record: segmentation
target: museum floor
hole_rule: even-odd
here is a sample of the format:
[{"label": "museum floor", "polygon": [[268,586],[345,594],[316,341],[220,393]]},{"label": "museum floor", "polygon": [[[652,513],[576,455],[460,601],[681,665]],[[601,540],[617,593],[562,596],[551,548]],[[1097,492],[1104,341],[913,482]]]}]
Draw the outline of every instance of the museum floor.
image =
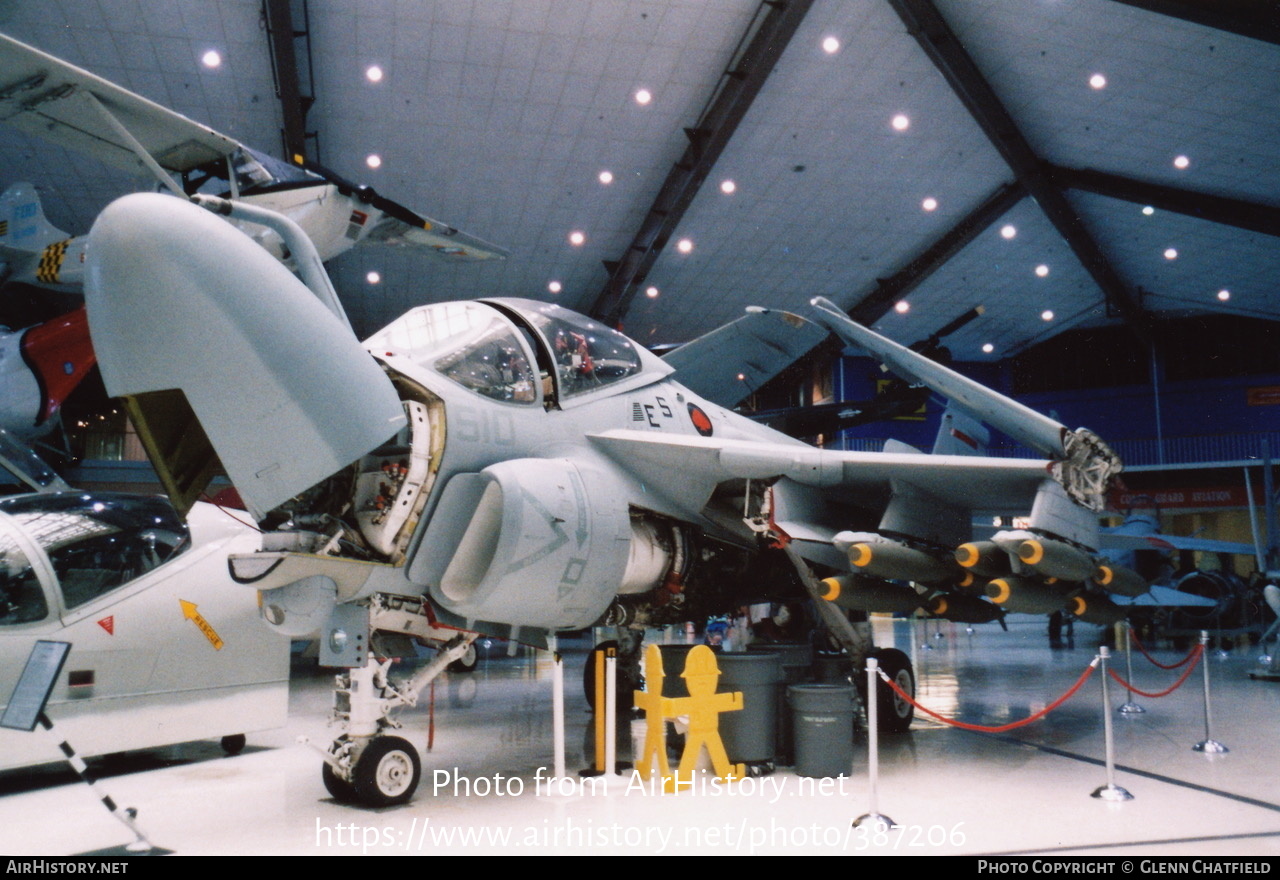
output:
[{"label": "museum floor", "polygon": [[[818,785],[784,769],[769,777],[673,795],[655,794],[623,776],[594,791],[575,778],[550,788],[545,780],[552,761],[551,663],[531,656],[482,660],[476,672],[437,683],[434,746],[423,758],[423,781],[411,803],[374,811],[334,803],[321,783],[319,758],[297,738],[328,742],[329,676],[295,670],[288,727],[251,737],[243,754],[224,758],[215,742],[99,762],[102,792],[138,810],[138,823],[156,845],[181,855],[480,853],[770,853],[1225,855],[1280,855],[1280,684],[1248,678],[1260,650],[1241,646],[1226,656],[1211,656],[1213,735],[1230,753],[1210,757],[1191,748],[1205,737],[1202,676],[1198,667],[1183,687],[1163,699],[1135,698],[1147,712],[1114,719],[1118,784],[1134,798],[1114,803],[1089,796],[1106,782],[1101,688],[1096,672],[1073,698],[1035,724],[1004,734],[976,733],[917,718],[909,734],[881,738],[879,809],[900,827],[878,837],[871,825],[850,826],[870,806],[865,741],[857,743],[851,778]],[[1077,680],[1095,655],[1098,628],[1077,624],[1073,649],[1050,650],[1043,618],[1016,618],[1008,634],[990,625],[967,632],[964,625],[881,621],[877,639],[913,654],[922,703],[946,716],[991,726],[1017,720],[1055,700]],[[105,850],[130,842],[130,833],[66,770],[48,769],[0,774],[0,852],[11,855],[67,855]],[[587,716],[579,682],[584,653],[565,650],[569,770],[581,769]],[[1149,692],[1165,690],[1181,673],[1158,668],[1135,651],[1134,684]],[[426,706],[403,713],[404,735],[424,750],[429,733]],[[1168,647],[1152,654],[1166,666],[1185,655]],[[1114,708],[1126,698],[1113,681],[1109,700]],[[1113,666],[1124,676],[1123,656]]]}]

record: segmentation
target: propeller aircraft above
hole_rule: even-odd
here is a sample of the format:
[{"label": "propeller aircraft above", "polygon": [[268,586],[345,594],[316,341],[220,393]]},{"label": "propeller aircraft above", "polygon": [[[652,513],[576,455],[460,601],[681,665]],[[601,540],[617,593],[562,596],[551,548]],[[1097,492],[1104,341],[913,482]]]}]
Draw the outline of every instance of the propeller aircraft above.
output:
[{"label": "propeller aircraft above", "polygon": [[[503,259],[505,250],[412,210],[296,155],[289,163],[265,154],[93,74],[0,33],[0,120],[22,131],[94,157],[111,166],[153,177],[155,184],[179,196],[216,195],[243,206],[267,208],[302,226],[322,261],[330,259],[363,242],[418,246],[446,259],[467,261]],[[84,238],[66,236],[46,221],[30,184],[17,184],[0,197],[0,280],[6,277],[59,290],[77,286],[82,279]],[[277,231],[257,225],[254,213],[231,216],[231,220],[280,259],[292,261]]]},{"label": "propeller aircraft above", "polygon": [[[639,626],[698,619],[746,602],[826,591],[841,606],[866,611],[926,608],[949,619],[983,621],[1011,611],[1072,610],[1088,621],[1120,617],[1107,592],[1145,591],[1137,576],[1098,564],[1098,514],[1120,463],[1103,442],[1084,429],[1072,430],[864,328],[822,299],[813,301],[813,321],[1046,456],[1049,461],[982,457],[983,427],[953,408],[931,455],[892,441],[880,454],[817,449],[749,420],[681,384],[680,376],[737,375],[718,347],[695,341],[680,349],[680,371],[619,333],[556,305],[514,298],[422,305],[360,343],[324,285],[305,284],[245,235],[187,201],[160,194],[134,194],[107,206],[90,232],[85,291],[91,331],[108,393],[121,397],[172,500],[184,511],[215,473],[226,472],[264,532],[260,549],[229,558],[234,579],[260,592],[265,620],[285,635],[320,634],[322,665],[346,667],[335,712],[344,729],[327,752],[323,778],[336,798],[370,804],[400,803],[412,795],[421,771],[416,748],[393,733],[395,708],[407,704],[480,633],[538,644],[557,631],[623,621]],[[787,313],[754,309],[745,328],[769,326],[775,341],[794,329],[798,349],[813,345],[815,323]],[[434,645],[441,653],[406,682],[392,681],[384,658],[401,654],[411,638]],[[974,514],[1024,514],[1028,527],[971,542]],[[909,660],[881,659],[890,675],[910,683]],[[910,723],[910,710],[887,719],[890,726]]]}]

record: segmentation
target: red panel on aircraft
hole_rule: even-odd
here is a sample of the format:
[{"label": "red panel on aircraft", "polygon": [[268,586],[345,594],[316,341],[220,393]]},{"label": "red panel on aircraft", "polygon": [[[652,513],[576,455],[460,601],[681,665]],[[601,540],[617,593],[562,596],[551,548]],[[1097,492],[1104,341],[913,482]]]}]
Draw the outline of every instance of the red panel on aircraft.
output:
[{"label": "red panel on aircraft", "polygon": [[93,367],[96,361],[90,339],[85,309],[83,305],[74,311],[28,330],[21,340],[21,350],[24,359],[31,368],[39,383],[42,395],[42,402],[37,424],[42,423],[52,416]]}]

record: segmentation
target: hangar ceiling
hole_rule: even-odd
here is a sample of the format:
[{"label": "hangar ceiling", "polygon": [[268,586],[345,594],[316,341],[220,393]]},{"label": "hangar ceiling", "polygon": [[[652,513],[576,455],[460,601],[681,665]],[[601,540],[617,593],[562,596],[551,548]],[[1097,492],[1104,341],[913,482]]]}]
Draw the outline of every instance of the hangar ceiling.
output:
[{"label": "hangar ceiling", "polygon": [[[410,207],[510,249],[504,263],[444,265],[411,250],[365,247],[338,258],[329,267],[357,330],[368,334],[415,304],[462,298],[523,295],[618,319],[629,334],[648,344],[683,342],[737,316],[748,304],[800,310],[812,295],[826,296],[905,344],[921,339],[979,304],[985,311],[947,339],[959,360],[998,360],[1072,327],[1127,322],[1139,339],[1151,319],[1212,311],[1272,319],[1280,310],[1280,107],[1280,13],[1272,0],[1199,3],[1184,0],[663,0],[292,0],[297,49],[311,158]],[[259,149],[282,156],[281,119],[263,4],[257,0],[0,0],[0,31],[104,77]],[[139,183],[96,162],[0,126],[0,189],[22,179],[36,183],[51,221],[74,235],[86,231],[101,206]],[[201,63],[209,49],[222,56],[216,69]]]}]

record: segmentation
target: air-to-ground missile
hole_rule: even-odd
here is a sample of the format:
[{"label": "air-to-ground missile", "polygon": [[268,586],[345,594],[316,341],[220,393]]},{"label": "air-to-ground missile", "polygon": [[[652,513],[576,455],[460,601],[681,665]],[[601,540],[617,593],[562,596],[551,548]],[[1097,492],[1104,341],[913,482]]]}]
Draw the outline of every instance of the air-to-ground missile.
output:
[{"label": "air-to-ground missile", "polygon": [[1125,617],[1125,610],[1104,596],[1090,593],[1085,593],[1073,597],[1065,609],[1084,622],[1104,626],[1114,624]]},{"label": "air-to-ground missile", "polygon": [[1137,597],[1147,592],[1149,587],[1145,579],[1135,571],[1126,567],[1108,564],[1100,564],[1094,577],[1094,582],[1109,592],[1128,597]]},{"label": "air-to-ground missile", "polygon": [[921,607],[921,597],[914,589],[856,575],[840,575],[824,579],[821,583],[825,591],[822,598],[848,610],[887,613],[912,613]]},{"label": "air-to-ground missile", "polygon": [[1041,581],[1016,575],[990,580],[985,589],[986,596],[1006,611],[1036,614],[1047,613],[1063,609],[1068,601],[1067,591],[1061,584],[1047,584]]},{"label": "air-to-ground missile", "polygon": [[975,541],[963,544],[955,550],[955,556],[957,563],[966,570],[987,579],[999,577],[1011,573],[1010,553],[993,541]]},{"label": "air-to-ground missile", "polygon": [[956,574],[955,567],[950,562],[904,542],[872,533],[842,532],[835,537],[835,545],[846,552],[856,573],[894,580],[908,580],[923,583],[935,583],[950,578]]},{"label": "air-to-ground missile", "polygon": [[1001,613],[999,606],[977,596],[948,593],[934,596],[926,604],[927,610],[935,616],[947,620],[966,623],[985,623],[999,618]]},{"label": "air-to-ground missile", "polygon": [[1025,530],[998,531],[991,540],[1013,556],[1024,566],[1045,577],[1055,577],[1065,581],[1087,581],[1094,576],[1097,566],[1092,555],[1087,551],[1066,542],[1034,534]]}]

